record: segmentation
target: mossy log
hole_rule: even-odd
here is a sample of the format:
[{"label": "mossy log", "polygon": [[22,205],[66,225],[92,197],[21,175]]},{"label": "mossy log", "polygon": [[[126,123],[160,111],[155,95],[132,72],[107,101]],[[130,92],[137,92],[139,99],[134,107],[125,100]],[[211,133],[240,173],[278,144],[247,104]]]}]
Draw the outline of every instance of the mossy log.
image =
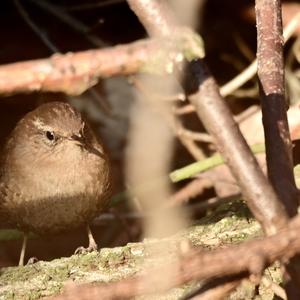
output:
[{"label": "mossy log", "polygon": [[[21,267],[2,268],[0,276],[0,300],[7,300],[14,299],[31,300],[38,299],[60,293],[64,286],[70,282],[83,283],[105,283],[119,280],[136,274],[148,265],[157,266],[167,263],[164,255],[156,255],[156,250],[161,248],[162,243],[167,243],[168,247],[165,247],[169,259],[179,251],[179,247],[182,240],[188,240],[191,244],[208,249],[213,249],[227,244],[238,243],[245,240],[254,238],[263,235],[260,226],[251,216],[246,206],[243,202],[226,203],[209,215],[187,229],[174,236],[163,239],[147,239],[139,243],[130,243],[123,247],[103,248],[99,252],[95,252],[57,259],[49,262],[40,261],[34,264]],[[139,297],[143,299],[178,299],[195,288],[195,284],[175,288],[162,295],[155,295]],[[253,299],[255,287],[248,280],[229,299]],[[280,282],[280,272],[278,267],[274,266],[265,273],[272,281]],[[273,292],[261,285],[260,289],[261,299],[272,299]]]}]

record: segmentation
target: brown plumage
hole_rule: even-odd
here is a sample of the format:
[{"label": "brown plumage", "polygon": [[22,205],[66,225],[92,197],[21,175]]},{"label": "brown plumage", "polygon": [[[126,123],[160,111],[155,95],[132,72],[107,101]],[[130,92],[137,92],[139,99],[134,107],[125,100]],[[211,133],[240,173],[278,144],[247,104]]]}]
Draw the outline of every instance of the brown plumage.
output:
[{"label": "brown plumage", "polygon": [[82,118],[80,114],[67,103],[52,102],[40,106],[20,120],[11,134],[4,148],[1,165],[0,182],[0,206],[1,216],[6,218],[24,232],[30,231],[40,234],[54,233],[68,230],[87,223],[107,206],[110,197],[111,185],[109,160],[101,144],[97,140],[91,129]]}]

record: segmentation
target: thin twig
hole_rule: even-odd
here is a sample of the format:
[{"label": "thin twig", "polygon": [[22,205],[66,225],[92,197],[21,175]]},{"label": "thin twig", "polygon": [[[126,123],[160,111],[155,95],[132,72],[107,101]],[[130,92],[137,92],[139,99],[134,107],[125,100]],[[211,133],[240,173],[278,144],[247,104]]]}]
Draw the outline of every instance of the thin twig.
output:
[{"label": "thin twig", "polygon": [[220,279],[221,278],[212,279],[196,290],[192,296],[188,296],[188,295],[182,299],[179,300],[220,300],[227,299],[230,293],[234,291],[241,283],[244,276],[243,275],[239,275],[237,276],[227,276]]},{"label": "thin twig", "polygon": [[[244,84],[249,80],[256,74],[257,68],[257,60],[254,60],[246,69],[234,78],[220,88],[220,92],[222,96],[226,96],[230,94]],[[283,33],[284,41],[286,42],[293,34],[298,27],[299,26],[300,18],[300,14],[295,15],[285,28]]]},{"label": "thin twig", "polygon": [[194,106],[190,104],[186,104],[186,105],[180,107],[176,107],[176,105],[173,109],[173,112],[178,115],[182,115],[191,113],[195,112],[195,108]]},{"label": "thin twig", "polygon": [[[243,197],[240,193],[236,193],[229,196],[223,197],[215,197],[204,200],[192,205],[188,206],[191,212],[205,212],[212,209],[216,208],[221,204],[235,201],[239,200]],[[166,204],[164,207],[168,208],[172,207],[176,205],[182,205],[186,203],[188,199],[183,196],[189,196],[187,195],[180,195],[175,193],[171,198]],[[190,196],[189,200],[191,198],[191,194]],[[196,192],[195,190],[194,193]]]},{"label": "thin twig", "polygon": [[24,20],[35,33],[42,41],[53,53],[58,52],[59,52],[58,48],[51,42],[46,33],[41,30],[41,28],[36,25],[31,19],[29,15],[22,5],[19,0],[14,0],[15,5],[18,11],[23,18]]},{"label": "thin twig", "polygon": [[258,94],[258,86],[253,86],[253,87],[245,89],[243,89],[241,88],[234,91],[230,94],[236,98],[242,98],[244,99],[249,98],[253,98],[257,96]]},{"label": "thin twig", "polygon": [[[196,140],[195,138],[191,138],[191,136],[188,136],[188,132],[191,133],[183,127],[181,121],[174,116],[174,117],[170,114],[169,116],[170,122],[169,122],[173,128],[174,131],[177,137],[182,144],[191,155],[197,161],[203,160],[205,157],[205,155],[201,148],[197,145]],[[204,136],[207,141],[207,138],[212,142],[210,135],[204,134]],[[201,133],[198,134],[202,135]]]},{"label": "thin twig", "polygon": [[107,0],[105,1],[101,0],[101,1],[94,3],[90,3],[74,5],[70,5],[62,7],[63,10],[68,11],[88,10],[96,8],[100,8],[104,7],[111,6],[122,3],[126,3],[126,0]]},{"label": "thin twig", "polygon": [[170,113],[169,119],[172,126],[178,138],[183,137],[187,138],[185,139],[190,139],[194,141],[202,142],[207,143],[213,143],[213,139],[212,138],[209,134],[205,133],[196,132],[191,130],[186,129],[179,118],[173,117]]},{"label": "thin twig", "polygon": [[41,1],[37,0],[29,0],[37,6],[49,13],[53,15],[61,21],[75,30],[83,35],[89,42],[98,47],[104,47],[108,46],[108,44],[104,42],[97,36],[91,33],[90,32],[90,28],[84,24],[73,17],[65,11],[64,11],[59,7],[45,0]]},{"label": "thin twig", "polygon": [[186,203],[191,199],[201,194],[207,189],[212,187],[213,186],[213,182],[204,178],[200,178],[202,179],[196,179],[190,182],[189,183],[174,194],[172,196],[169,200],[166,205],[168,206],[181,205]]},{"label": "thin twig", "polygon": [[243,111],[239,114],[235,116],[234,117],[234,118],[237,123],[241,123],[247,119],[254,114],[260,111],[260,107],[257,105],[253,105]]},{"label": "thin twig", "polygon": [[213,140],[211,136],[205,133],[196,132],[183,128],[182,128],[177,131],[177,135],[181,136],[182,135],[195,141],[203,142],[208,143],[213,143]]},{"label": "thin twig", "polygon": [[187,150],[192,157],[197,161],[199,161],[205,158],[205,155],[201,148],[199,147],[195,141],[184,136],[180,135],[178,138],[182,144]]},{"label": "thin twig", "polygon": [[234,35],[234,40],[240,51],[246,59],[250,62],[254,60],[255,58],[255,54],[250,47],[249,48],[243,37],[237,31]]}]

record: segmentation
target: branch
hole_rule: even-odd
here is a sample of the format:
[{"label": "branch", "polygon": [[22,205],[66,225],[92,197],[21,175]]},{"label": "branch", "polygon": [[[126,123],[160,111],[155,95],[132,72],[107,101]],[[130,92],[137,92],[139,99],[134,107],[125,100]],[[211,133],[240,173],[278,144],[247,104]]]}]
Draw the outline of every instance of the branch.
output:
[{"label": "branch", "polygon": [[258,62],[258,74],[260,85],[263,121],[266,145],[266,154],[268,173],[269,178],[281,200],[285,206],[289,215],[293,216],[297,214],[298,200],[298,194],[295,183],[293,172],[292,145],[289,129],[286,111],[288,106],[285,101],[284,78],[283,45],[281,11],[281,3],[277,0],[256,0],[256,7],[257,26],[258,40],[257,54]]},{"label": "branch", "polygon": [[170,11],[170,7],[166,1],[156,0],[155,1],[149,0],[127,0],[130,7],[137,16],[145,28],[148,33],[150,37],[159,36],[169,36],[173,35],[175,31],[174,28],[178,29],[178,25],[175,17]]},{"label": "branch", "polygon": [[[297,215],[297,210],[299,197],[295,182],[293,171],[292,144],[290,136],[286,110],[287,106],[285,101],[284,78],[283,46],[282,29],[281,0],[256,0],[257,37],[258,43],[257,49],[258,69],[258,76],[260,85],[260,89],[264,130],[266,146],[266,155],[268,174],[271,182],[290,216]],[[296,256],[286,267],[291,277],[290,282],[286,289],[290,299],[298,299],[299,295],[300,271],[300,257]]]},{"label": "branch", "polygon": [[[166,42],[159,40],[142,40],[134,43],[98,50],[92,50],[75,53],[68,53],[64,55],[56,54],[47,59],[42,59],[16,63],[0,66],[0,94],[8,94],[37,91],[64,92],[71,95],[80,94],[92,86],[96,84],[99,77],[105,78],[117,75],[125,75],[150,70],[157,64],[170,57],[167,50],[162,50],[161,44]],[[178,50],[171,42],[167,42],[166,47],[178,55]]]}]

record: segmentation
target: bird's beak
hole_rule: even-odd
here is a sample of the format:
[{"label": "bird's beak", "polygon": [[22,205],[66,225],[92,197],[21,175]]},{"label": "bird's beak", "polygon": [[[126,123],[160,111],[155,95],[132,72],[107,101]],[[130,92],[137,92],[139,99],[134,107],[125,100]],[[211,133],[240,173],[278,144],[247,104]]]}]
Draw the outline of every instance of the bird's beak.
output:
[{"label": "bird's beak", "polygon": [[100,152],[100,151],[96,149],[89,143],[88,143],[84,137],[76,135],[72,135],[71,138],[72,141],[75,141],[78,146],[88,151],[89,152],[94,154],[104,159],[106,159],[105,158],[104,154]]}]

